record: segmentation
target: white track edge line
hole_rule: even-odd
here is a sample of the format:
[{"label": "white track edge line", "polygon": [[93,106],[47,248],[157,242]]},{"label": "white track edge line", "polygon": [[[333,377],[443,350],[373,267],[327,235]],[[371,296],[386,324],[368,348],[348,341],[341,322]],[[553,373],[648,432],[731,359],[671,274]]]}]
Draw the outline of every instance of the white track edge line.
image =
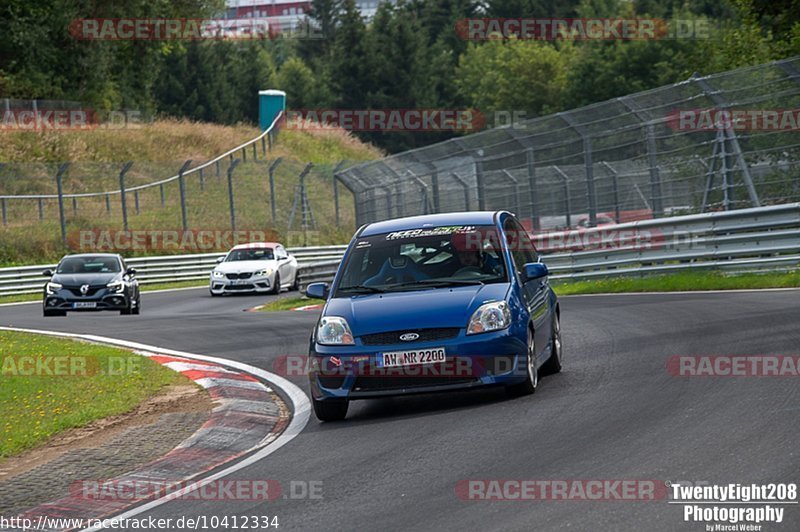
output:
[{"label": "white track edge line", "polygon": [[[128,341],[92,335],[0,326],[0,330],[23,332],[80,339],[140,350],[147,350],[163,354],[211,362],[239,369],[265,380],[285,393],[291,401],[293,410],[292,420],[284,432],[265,447],[243,460],[230,467],[197,481],[175,492],[108,519],[108,521],[128,519],[148,511],[184,495],[192,492],[213,481],[228,476],[265,458],[279,449],[300,434],[310,419],[311,406],[307,396],[301,389],[283,377],[243,363],[221,358],[195,354]],[[91,532],[104,529],[102,525],[83,529],[81,532]]]}]

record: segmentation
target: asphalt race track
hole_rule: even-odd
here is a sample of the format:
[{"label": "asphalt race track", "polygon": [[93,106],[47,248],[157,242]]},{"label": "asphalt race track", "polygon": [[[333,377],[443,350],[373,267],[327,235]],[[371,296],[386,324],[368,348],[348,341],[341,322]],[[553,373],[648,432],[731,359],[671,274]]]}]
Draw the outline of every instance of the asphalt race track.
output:
[{"label": "asphalt race track", "polygon": [[[322,425],[313,418],[301,435],[268,458],[230,477],[244,480],[275,479],[282,483],[322,481],[322,499],[284,498],[269,502],[229,501],[172,501],[146,514],[158,517],[258,515],[279,516],[280,530],[593,530],[706,530],[703,523],[684,523],[682,506],[662,500],[648,502],[530,501],[465,501],[456,496],[455,485],[463,479],[647,479],[753,484],[796,482],[800,476],[800,380],[796,377],[675,378],[665,368],[672,355],[800,355],[800,290],[752,292],[569,297],[561,299],[565,349],[565,372],[543,379],[535,396],[509,400],[501,390],[353,402],[346,422]],[[274,372],[273,362],[281,355],[306,355],[309,333],[317,318],[316,312],[246,313],[241,310],[266,301],[264,297],[210,298],[206,289],[143,294],[143,315],[74,314],[64,318],[42,318],[39,304],[0,307],[0,325],[96,334],[237,360]],[[786,506],[782,525],[766,524],[764,530],[800,530],[800,506]],[[308,389],[304,378],[291,377],[302,389]]]}]

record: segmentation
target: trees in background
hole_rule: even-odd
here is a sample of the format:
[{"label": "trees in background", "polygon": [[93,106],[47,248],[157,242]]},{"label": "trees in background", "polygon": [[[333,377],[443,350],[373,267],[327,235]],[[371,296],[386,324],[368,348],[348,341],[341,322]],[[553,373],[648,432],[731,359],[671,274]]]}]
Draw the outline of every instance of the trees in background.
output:
[{"label": "trees in background", "polygon": [[[487,114],[499,110],[519,111],[530,117],[562,110],[686,79],[695,71],[705,74],[800,54],[800,0],[486,0],[401,0],[394,4],[382,4],[369,24],[362,19],[353,0],[314,0],[310,23],[315,28],[310,39],[279,38],[260,41],[79,41],[67,31],[72,20],[91,17],[126,18],[144,17],[197,18],[212,16],[223,8],[223,0],[118,0],[114,2],[51,1],[46,5],[26,0],[4,0],[0,22],[0,97],[79,100],[100,109],[130,109],[222,123],[257,122],[257,91],[266,88],[286,89],[289,108],[394,109],[477,109]],[[509,40],[464,41],[455,30],[457,21],[471,17],[648,17],[708,21],[709,34],[703,38],[626,41],[554,42]],[[392,152],[446,139],[446,133],[393,133],[363,132],[358,135]]]}]

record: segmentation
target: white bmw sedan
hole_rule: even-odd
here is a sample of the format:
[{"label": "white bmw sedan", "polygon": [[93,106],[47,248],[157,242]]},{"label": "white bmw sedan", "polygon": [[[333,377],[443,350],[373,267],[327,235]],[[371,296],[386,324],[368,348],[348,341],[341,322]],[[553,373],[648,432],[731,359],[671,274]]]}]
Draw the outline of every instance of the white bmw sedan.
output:
[{"label": "white bmw sedan", "polygon": [[226,256],[218,259],[218,264],[210,274],[210,292],[213,297],[231,293],[269,293],[278,294],[282,288],[296,289],[298,284],[297,261],[281,244],[264,242],[238,245],[231,249]]}]

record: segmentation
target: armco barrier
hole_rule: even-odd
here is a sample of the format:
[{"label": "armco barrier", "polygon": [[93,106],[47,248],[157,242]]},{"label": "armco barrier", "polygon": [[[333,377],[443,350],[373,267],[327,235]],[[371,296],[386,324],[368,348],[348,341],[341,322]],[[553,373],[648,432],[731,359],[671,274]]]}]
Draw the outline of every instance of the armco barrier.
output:
[{"label": "armco barrier", "polygon": [[[614,276],[641,275],[693,270],[702,271],[710,269],[735,272],[795,269],[800,265],[800,202],[784,205],[710,213],[618,224],[558,234],[536,235],[536,241],[557,239],[562,247],[569,247],[572,242],[579,244],[580,249],[560,252],[550,244],[543,254],[543,260],[552,272],[551,279],[588,279]],[[139,258],[127,259],[128,264],[136,268],[142,284],[206,279],[221,253],[205,254]],[[310,282],[329,281],[333,279],[346,246],[324,246],[288,249],[300,262],[300,284],[303,291]],[[0,269],[0,295],[34,293],[40,291],[44,282],[41,273],[53,264]]]}]

